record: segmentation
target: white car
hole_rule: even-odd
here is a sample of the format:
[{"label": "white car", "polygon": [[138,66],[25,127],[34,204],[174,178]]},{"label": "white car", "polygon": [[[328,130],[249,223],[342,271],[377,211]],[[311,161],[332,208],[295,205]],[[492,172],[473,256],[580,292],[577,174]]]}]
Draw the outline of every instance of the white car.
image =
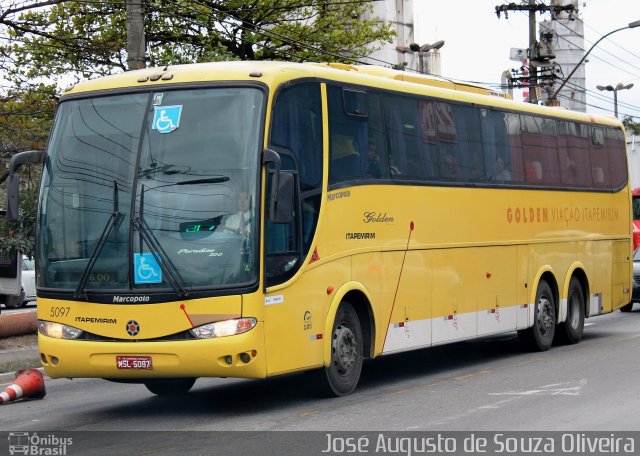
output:
[{"label": "white car", "polygon": [[4,304],[6,308],[15,308],[22,307],[28,303],[36,300],[35,275],[35,269],[34,260],[23,255],[22,276],[21,296],[3,296]]},{"label": "white car", "polygon": [[34,260],[25,256],[23,257],[22,278],[22,289],[24,293],[24,298],[23,303],[34,301],[36,300],[35,272],[35,265]]}]

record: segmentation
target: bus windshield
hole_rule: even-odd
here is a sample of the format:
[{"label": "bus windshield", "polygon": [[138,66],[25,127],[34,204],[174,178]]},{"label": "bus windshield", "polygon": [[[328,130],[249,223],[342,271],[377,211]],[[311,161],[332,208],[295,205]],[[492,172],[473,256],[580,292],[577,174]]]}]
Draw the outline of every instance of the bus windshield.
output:
[{"label": "bus windshield", "polygon": [[131,93],[65,101],[58,109],[47,155],[41,192],[37,244],[39,286],[45,289],[74,290],[78,293],[106,290],[113,292],[164,290],[202,290],[246,286],[257,279],[256,205],[264,92],[256,88],[227,88],[218,88]]}]

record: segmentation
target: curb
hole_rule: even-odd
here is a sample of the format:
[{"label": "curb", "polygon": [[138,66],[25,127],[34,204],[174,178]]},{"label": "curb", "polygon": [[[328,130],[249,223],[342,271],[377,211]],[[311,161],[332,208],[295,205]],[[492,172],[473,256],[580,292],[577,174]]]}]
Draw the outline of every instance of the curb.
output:
[{"label": "curb", "polygon": [[8,314],[4,313],[0,314],[0,338],[10,337],[35,333],[37,330],[37,311],[35,310],[17,312]]}]

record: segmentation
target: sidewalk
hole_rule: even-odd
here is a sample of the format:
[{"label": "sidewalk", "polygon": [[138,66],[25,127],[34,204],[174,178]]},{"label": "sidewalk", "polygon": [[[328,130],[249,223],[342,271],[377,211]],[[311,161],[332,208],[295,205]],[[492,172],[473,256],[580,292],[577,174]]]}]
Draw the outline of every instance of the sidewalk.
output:
[{"label": "sidewalk", "polygon": [[36,313],[35,310],[10,313],[3,312],[0,316],[0,383],[10,382],[14,379],[16,370],[37,367],[41,367],[39,359],[39,353],[37,343],[37,336],[35,326]]}]

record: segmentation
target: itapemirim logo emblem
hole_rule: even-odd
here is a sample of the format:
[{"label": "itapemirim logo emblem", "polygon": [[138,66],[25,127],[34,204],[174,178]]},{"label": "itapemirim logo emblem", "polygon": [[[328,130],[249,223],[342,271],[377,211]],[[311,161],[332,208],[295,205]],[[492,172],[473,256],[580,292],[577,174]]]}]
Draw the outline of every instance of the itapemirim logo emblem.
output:
[{"label": "itapemirim logo emblem", "polygon": [[130,320],[127,324],[126,329],[127,329],[127,333],[131,336],[135,336],[139,333],[140,329],[138,322],[134,320]]},{"label": "itapemirim logo emblem", "polygon": [[37,433],[21,432],[10,432],[8,436],[9,450],[9,455],[38,455],[63,456],[67,455],[67,448],[73,444],[73,439],[70,437],[59,437],[53,434],[39,435]]}]

